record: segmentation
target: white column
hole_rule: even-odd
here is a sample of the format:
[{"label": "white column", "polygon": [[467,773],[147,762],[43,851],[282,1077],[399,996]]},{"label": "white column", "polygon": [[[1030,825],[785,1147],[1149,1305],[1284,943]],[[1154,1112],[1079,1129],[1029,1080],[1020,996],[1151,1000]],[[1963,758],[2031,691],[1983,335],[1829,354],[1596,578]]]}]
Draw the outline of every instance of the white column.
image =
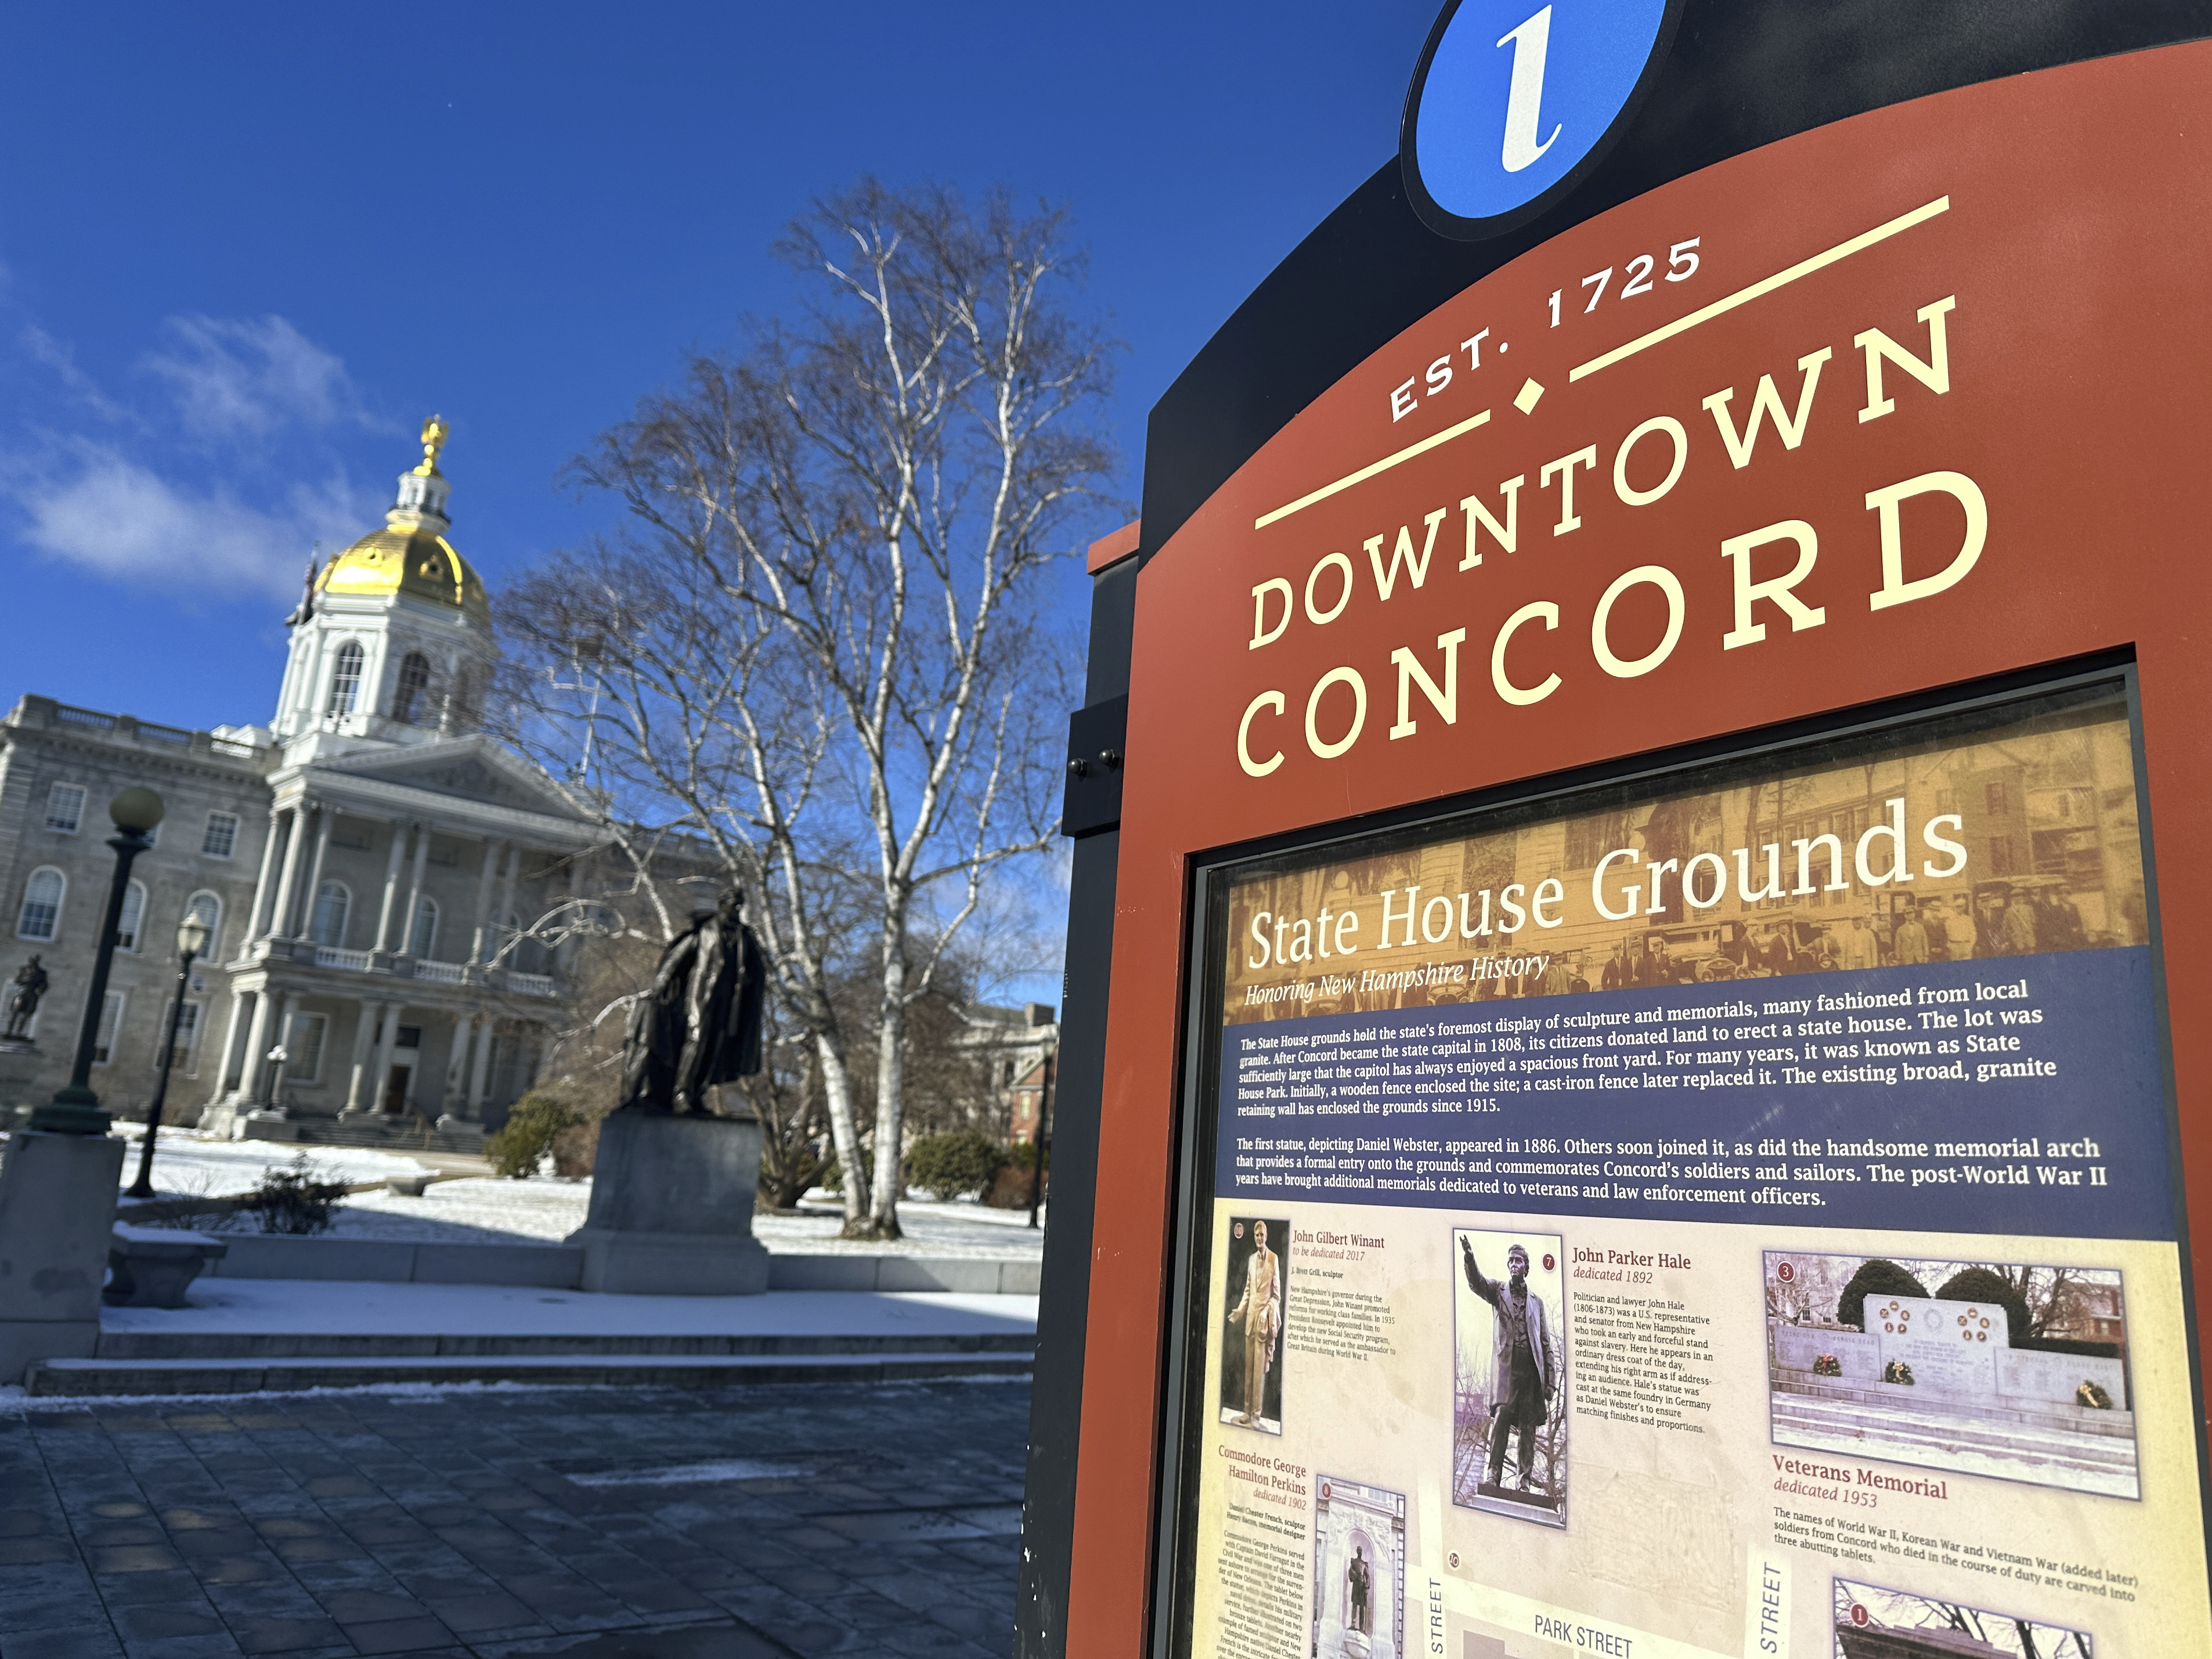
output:
[{"label": "white column", "polygon": [[308,874],[300,907],[300,915],[296,933],[302,936],[310,934],[327,853],[337,814],[333,807],[325,804],[317,809],[317,827]]},{"label": "white column", "polygon": [[392,838],[377,930],[371,949],[380,952],[388,951],[391,926],[398,890],[399,873],[411,825],[405,821],[395,820],[392,826]]},{"label": "white column", "polygon": [[480,1018],[477,1014],[471,1012],[457,1017],[453,1024],[451,1049],[441,1103],[444,1110],[451,1112],[457,1104],[462,1103],[468,1048],[471,1034]]},{"label": "white column", "polygon": [[236,1094],[238,1100],[249,1103],[257,1103],[266,1049],[266,1038],[271,996],[267,988],[255,994],[255,1007],[247,1030],[246,1046]]},{"label": "white column", "polygon": [[487,926],[487,919],[492,908],[494,883],[499,856],[504,842],[487,838],[477,891],[474,923],[474,932],[468,963],[477,965],[487,961],[491,954],[489,930]]},{"label": "white column", "polygon": [[398,954],[411,954],[415,926],[422,892],[427,852],[431,833],[428,823],[416,826],[416,838],[413,855],[409,894],[404,912],[400,921],[400,931],[394,947]]},{"label": "white column", "polygon": [[347,1097],[343,1111],[349,1115],[363,1110],[363,1094],[368,1078],[372,1044],[375,1031],[377,1010],[381,1006],[364,997],[359,1000],[356,1027],[352,1048]]},{"label": "white column", "polygon": [[496,1039],[495,1029],[489,1019],[486,1018],[477,1036],[476,1052],[472,1066],[467,1106],[467,1116],[472,1121],[482,1121],[490,1062]]},{"label": "white column", "polygon": [[[280,1018],[276,1024],[276,1030],[272,1048],[282,1047],[289,1052],[291,1034],[295,1024],[300,997],[297,992],[289,992],[283,996]],[[263,1075],[265,1083],[274,1083],[275,1069],[265,1066]]]},{"label": "white column", "polygon": [[498,928],[505,925],[505,919],[513,911],[514,896],[522,852],[519,844],[509,843],[491,935],[494,939],[498,939]]},{"label": "white column", "polygon": [[267,931],[272,937],[290,937],[289,927],[302,849],[307,837],[304,801],[292,808],[290,824],[276,901],[269,917]]},{"label": "white column", "polygon": [[218,1051],[219,1061],[212,1098],[219,1098],[229,1086],[236,1053],[244,997],[234,992],[222,1048]]},{"label": "white column", "polygon": [[273,899],[270,878],[283,817],[281,811],[272,808],[255,890],[253,903],[249,917],[249,927],[245,943],[248,945],[263,933],[263,918]]},{"label": "white column", "polygon": [[370,1096],[365,1110],[382,1111],[396,1045],[398,1019],[404,1006],[395,1000],[382,1004],[383,1032],[377,1048]]}]

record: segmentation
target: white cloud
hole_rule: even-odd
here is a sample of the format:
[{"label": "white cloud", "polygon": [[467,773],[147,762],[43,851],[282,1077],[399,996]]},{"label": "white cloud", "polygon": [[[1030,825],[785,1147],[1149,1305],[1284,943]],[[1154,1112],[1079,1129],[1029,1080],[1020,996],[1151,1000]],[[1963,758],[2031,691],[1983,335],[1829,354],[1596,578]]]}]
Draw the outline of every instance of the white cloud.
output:
[{"label": "white cloud", "polygon": [[24,327],[20,338],[25,352],[34,362],[52,371],[65,390],[104,419],[112,422],[130,419],[129,410],[106,396],[94,380],[76,363],[73,349],[35,324]]},{"label": "white cloud", "polygon": [[274,314],[258,319],[222,319],[203,316],[172,317],[165,325],[173,344],[145,359],[144,367],[168,383],[185,434],[203,442],[264,437],[289,425],[318,428],[346,424],[376,430],[340,358],[316,345],[288,320]]},{"label": "white cloud", "polygon": [[280,599],[293,596],[312,544],[319,538],[326,553],[344,545],[379,521],[375,506],[336,472],[317,485],[294,485],[273,509],[248,507],[221,483],[202,493],[181,488],[111,447],[79,442],[44,468],[15,473],[8,489],[27,520],[21,538],[40,551],[118,581],[188,593],[218,601],[258,593]]}]

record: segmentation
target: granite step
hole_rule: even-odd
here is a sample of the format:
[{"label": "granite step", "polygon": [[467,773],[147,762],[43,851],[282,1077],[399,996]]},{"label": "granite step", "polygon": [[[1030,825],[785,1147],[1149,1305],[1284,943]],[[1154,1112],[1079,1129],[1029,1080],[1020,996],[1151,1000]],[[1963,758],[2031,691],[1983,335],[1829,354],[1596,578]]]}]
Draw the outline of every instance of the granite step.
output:
[{"label": "granite step", "polygon": [[93,1357],[100,1360],[152,1362],[219,1360],[246,1362],[318,1358],[366,1360],[574,1356],[612,1356],[635,1359],[659,1357],[793,1357],[934,1354],[1031,1355],[1036,1343],[1033,1331],[823,1334],[798,1333],[623,1334],[569,1333],[489,1334],[252,1333],[216,1330],[159,1331],[103,1329]]},{"label": "granite step", "polygon": [[34,1397],[225,1395],[384,1385],[511,1382],[549,1386],[715,1387],[785,1383],[866,1384],[894,1381],[1031,1375],[1029,1353],[957,1349],[942,1340],[927,1351],[757,1353],[581,1352],[368,1357],[337,1356],[52,1359],[32,1366],[25,1378],[25,1393]]}]

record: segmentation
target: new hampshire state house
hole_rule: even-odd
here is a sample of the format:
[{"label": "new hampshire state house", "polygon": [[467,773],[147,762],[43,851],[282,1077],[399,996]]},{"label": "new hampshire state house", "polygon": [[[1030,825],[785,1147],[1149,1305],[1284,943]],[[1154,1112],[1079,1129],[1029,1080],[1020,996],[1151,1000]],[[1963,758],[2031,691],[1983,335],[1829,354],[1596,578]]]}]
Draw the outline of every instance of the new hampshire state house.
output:
[{"label": "new hampshire state house", "polygon": [[316,568],[290,617],[288,665],[268,724],[194,731],[25,695],[0,724],[0,865],[12,927],[0,965],[0,1006],[34,958],[48,983],[24,1045],[0,1045],[0,1109],[43,1103],[68,1079],[91,981],[95,939],[115,868],[106,805],[121,788],[143,784],[162,796],[167,815],[132,872],[98,1031],[93,1085],[111,1111],[137,1116],[152,1094],[177,974],[179,925],[196,910],[211,934],[182,1005],[166,1116],[219,1133],[313,1140],[475,1143],[545,1066],[563,1008],[574,943],[549,951],[529,935],[534,921],[580,890],[603,840],[590,805],[476,726],[495,655],[489,607],[480,578],[448,540],[447,483],[438,465],[446,428],[433,419],[384,525]]}]

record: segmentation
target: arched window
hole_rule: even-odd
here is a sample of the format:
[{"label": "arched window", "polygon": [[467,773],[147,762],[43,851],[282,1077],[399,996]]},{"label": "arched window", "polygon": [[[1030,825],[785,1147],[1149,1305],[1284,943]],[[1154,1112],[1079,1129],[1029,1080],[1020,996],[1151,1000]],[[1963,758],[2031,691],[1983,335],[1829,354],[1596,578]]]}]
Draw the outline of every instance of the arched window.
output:
[{"label": "arched window", "polygon": [[325,878],[318,889],[312,916],[310,935],[314,945],[343,948],[351,897],[347,886],[337,881]]},{"label": "arched window", "polygon": [[431,958],[438,921],[438,908],[434,901],[426,895],[419,898],[410,937],[410,954],[418,958]]},{"label": "arched window", "polygon": [[359,642],[349,641],[336,653],[326,706],[326,714],[343,715],[354,710],[362,672],[363,653]]},{"label": "arched window", "polygon": [[402,661],[392,706],[392,719],[405,723],[415,723],[425,710],[422,706],[430,679],[430,668],[427,659],[421,652],[410,652]]},{"label": "arched window", "polygon": [[191,894],[185,908],[188,914],[197,915],[208,931],[208,941],[201,954],[202,960],[221,960],[221,933],[223,906],[219,895],[203,890]]},{"label": "arched window", "polygon": [[66,890],[66,879],[59,870],[48,866],[34,870],[27,882],[22,905],[19,913],[18,937],[35,940],[52,940],[56,937]]},{"label": "arched window", "polygon": [[128,883],[118,923],[117,949],[135,953],[139,948],[143,933],[147,898],[147,890],[143,883],[134,878]]}]

